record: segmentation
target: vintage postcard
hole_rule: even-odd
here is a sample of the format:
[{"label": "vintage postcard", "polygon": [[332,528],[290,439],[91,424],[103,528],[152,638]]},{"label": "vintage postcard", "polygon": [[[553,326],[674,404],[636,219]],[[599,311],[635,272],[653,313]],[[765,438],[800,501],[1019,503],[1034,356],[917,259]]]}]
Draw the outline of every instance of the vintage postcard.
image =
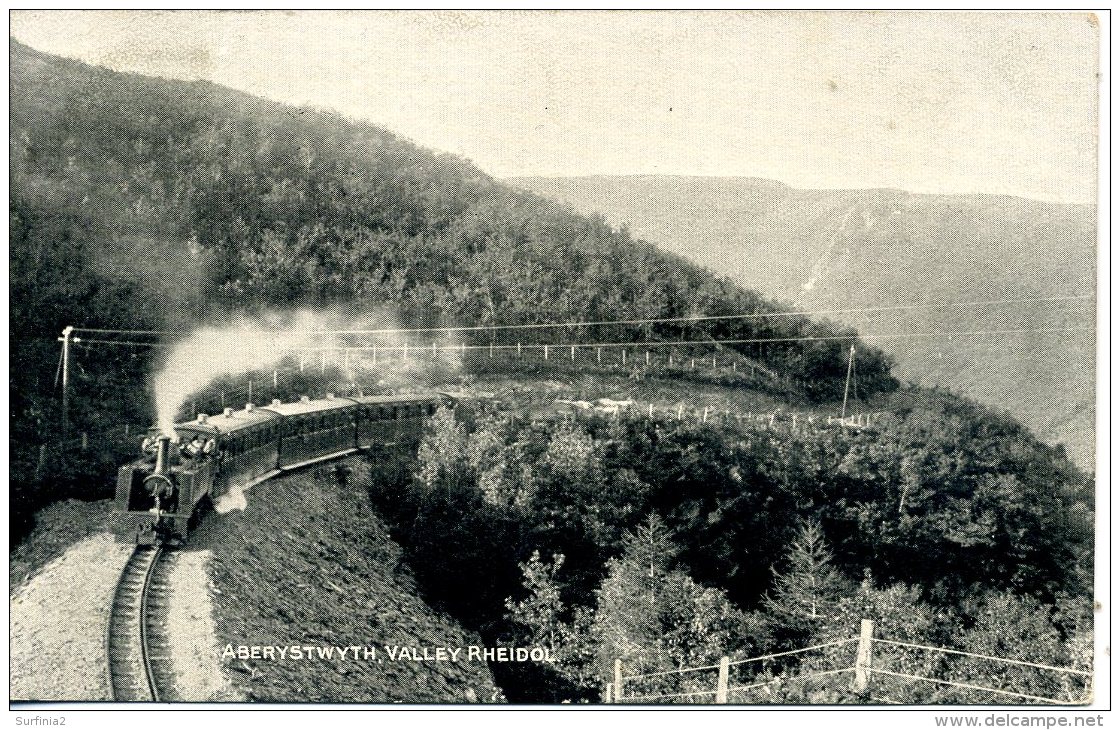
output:
[{"label": "vintage postcard", "polygon": [[1100,116],[1108,13],[848,11],[13,11],[9,12],[10,702],[21,724],[59,724],[73,711],[158,702],[162,708],[378,707],[831,708],[963,710],[979,718],[1056,708],[1085,725],[1110,701],[1107,667],[1107,507],[1107,453],[1098,453],[1098,286]]}]

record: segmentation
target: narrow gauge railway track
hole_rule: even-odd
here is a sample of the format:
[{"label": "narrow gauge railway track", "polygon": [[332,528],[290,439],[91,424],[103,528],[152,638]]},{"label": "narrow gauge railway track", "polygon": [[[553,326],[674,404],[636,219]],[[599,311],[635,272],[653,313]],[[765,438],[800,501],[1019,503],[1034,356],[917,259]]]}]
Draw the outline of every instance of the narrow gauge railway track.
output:
[{"label": "narrow gauge railway track", "polygon": [[174,686],[166,624],[170,586],[166,578],[168,549],[161,547],[137,546],[122,572],[113,597],[106,644],[109,674],[113,700],[119,702],[175,700]]}]

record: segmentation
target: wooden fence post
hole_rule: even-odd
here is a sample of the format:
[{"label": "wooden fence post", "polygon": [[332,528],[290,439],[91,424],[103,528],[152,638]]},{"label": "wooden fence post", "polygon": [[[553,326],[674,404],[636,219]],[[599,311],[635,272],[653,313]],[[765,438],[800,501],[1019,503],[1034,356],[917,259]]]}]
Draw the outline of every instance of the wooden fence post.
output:
[{"label": "wooden fence post", "polygon": [[610,682],[606,682],[603,689],[602,696],[602,701],[604,704],[608,704],[612,703],[613,699],[613,684]]},{"label": "wooden fence post", "polygon": [[372,363],[375,367],[377,364],[377,346],[373,345],[371,350],[372,356]]},{"label": "wooden fence post", "polygon": [[625,366],[627,361],[627,350],[624,348],[622,351],[622,365]]},{"label": "wooden fence post", "polygon": [[715,700],[715,704],[727,704],[729,667],[729,657],[721,656],[719,663],[719,670]]},{"label": "wooden fence post", "polygon": [[597,347],[596,349],[596,353],[597,363],[601,363],[601,348]]},{"label": "wooden fence post", "polygon": [[650,365],[650,352],[647,350],[645,353],[645,363],[647,367]]},{"label": "wooden fence post", "polygon": [[872,640],[874,629],[874,621],[867,619],[862,619],[854,673],[854,684],[853,689],[858,692],[864,692],[868,687],[872,658]]},{"label": "wooden fence post", "polygon": [[650,403],[648,407],[648,417],[651,418],[653,417],[653,413],[654,407],[652,403]]},{"label": "wooden fence post", "polygon": [[84,450],[88,449],[88,432],[82,432],[81,437],[81,448],[84,452]]},{"label": "wooden fence post", "polygon": [[622,701],[624,694],[623,690],[622,667],[621,659],[616,658],[614,662],[614,701],[619,703]]},{"label": "wooden fence post", "polygon": [[543,348],[543,359],[548,361],[549,357],[549,347],[546,343]]},{"label": "wooden fence post", "polygon": [[522,355],[522,343],[518,341],[517,346],[517,355],[519,359]]},{"label": "wooden fence post", "polygon": [[494,355],[494,343],[492,342],[490,343],[489,344],[489,358],[493,359]]},{"label": "wooden fence post", "polygon": [[128,438],[130,434],[130,424],[125,423],[124,428],[124,434],[125,438]]},{"label": "wooden fence post", "polygon": [[575,347],[573,344],[570,349],[570,360],[574,362],[575,360]]}]

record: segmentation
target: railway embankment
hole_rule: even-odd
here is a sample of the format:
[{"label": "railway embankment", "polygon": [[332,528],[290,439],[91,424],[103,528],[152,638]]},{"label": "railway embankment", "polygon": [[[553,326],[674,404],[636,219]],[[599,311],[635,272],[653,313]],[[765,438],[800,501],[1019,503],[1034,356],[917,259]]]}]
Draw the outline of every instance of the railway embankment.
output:
[{"label": "railway embankment", "polygon": [[236,692],[255,702],[384,703],[461,703],[502,701],[501,695],[485,662],[466,661],[464,650],[453,661],[447,653],[436,659],[436,648],[455,649],[483,644],[480,638],[425,604],[401,560],[401,551],[371,507],[368,498],[370,462],[361,456],[343,461],[349,472],[344,482],[331,463],[256,485],[246,492],[245,509],[207,515],[191,539],[191,549],[208,551],[219,659]]}]

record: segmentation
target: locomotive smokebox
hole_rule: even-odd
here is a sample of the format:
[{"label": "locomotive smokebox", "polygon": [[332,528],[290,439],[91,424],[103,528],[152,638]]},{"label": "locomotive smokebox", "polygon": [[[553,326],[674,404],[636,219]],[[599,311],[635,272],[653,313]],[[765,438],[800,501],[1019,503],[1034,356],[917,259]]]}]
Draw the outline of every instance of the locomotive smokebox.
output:
[{"label": "locomotive smokebox", "polygon": [[156,462],[152,474],[145,478],[144,483],[145,487],[153,497],[167,498],[171,496],[174,488],[170,476],[170,446],[171,438],[166,435],[160,435],[157,440]]}]

